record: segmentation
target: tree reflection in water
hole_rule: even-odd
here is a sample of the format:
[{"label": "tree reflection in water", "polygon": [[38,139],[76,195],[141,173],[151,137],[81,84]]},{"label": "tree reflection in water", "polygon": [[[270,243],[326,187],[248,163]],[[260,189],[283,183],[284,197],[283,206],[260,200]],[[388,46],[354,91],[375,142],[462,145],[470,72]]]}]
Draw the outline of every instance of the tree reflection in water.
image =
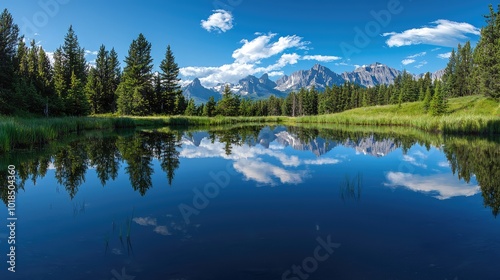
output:
[{"label": "tree reflection in water", "polygon": [[[175,172],[180,166],[179,158],[183,136],[189,138],[191,132],[178,130],[162,129],[161,130],[129,132],[107,135],[93,134],[53,144],[40,151],[22,152],[15,152],[3,155],[0,160],[0,177],[7,178],[7,166],[11,164],[16,166],[18,179],[17,188],[22,190],[28,179],[36,185],[37,179],[46,176],[48,169],[55,169],[55,177],[59,185],[65,188],[71,199],[75,197],[79,188],[85,181],[86,172],[90,168],[94,169],[103,187],[111,180],[116,180],[122,163],[126,165],[125,170],[129,177],[131,186],[143,196],[152,187],[153,161],[158,160],[162,170],[166,176],[166,182],[171,186],[175,177]],[[449,161],[454,174],[468,182],[475,176],[481,188],[485,206],[490,207],[496,217],[500,210],[500,142],[498,138],[490,139],[471,137],[444,137],[434,134],[429,134],[413,130],[403,130],[399,132],[393,128],[375,133],[369,130],[356,130],[340,128],[333,129],[325,127],[282,127],[277,130],[288,132],[304,143],[323,151],[327,147],[343,145],[369,138],[375,141],[391,141],[395,147],[400,148],[405,152],[415,144],[419,144],[430,149],[431,146],[440,147],[444,145],[443,151]],[[275,128],[256,126],[217,127],[208,129],[208,141],[224,143],[224,154],[230,155],[234,146],[261,144],[265,146],[276,139]],[[361,185],[356,183],[362,177],[359,173],[356,178],[347,178],[341,188],[341,199],[351,198],[359,199],[361,192]],[[7,205],[8,193],[6,188],[2,188],[1,195],[3,200]],[[323,147],[318,147],[318,143],[322,143]]]}]

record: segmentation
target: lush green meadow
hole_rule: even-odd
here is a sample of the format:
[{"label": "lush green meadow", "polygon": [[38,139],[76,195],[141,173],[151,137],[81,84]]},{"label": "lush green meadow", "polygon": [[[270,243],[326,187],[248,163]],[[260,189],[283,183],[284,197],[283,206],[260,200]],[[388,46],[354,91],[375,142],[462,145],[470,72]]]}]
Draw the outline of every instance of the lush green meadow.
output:
[{"label": "lush green meadow", "polygon": [[334,114],[314,116],[293,117],[193,117],[179,116],[125,117],[110,115],[104,115],[89,117],[41,118],[0,117],[0,153],[18,148],[32,148],[60,138],[69,134],[92,130],[113,130],[123,128],[174,126],[216,126],[234,124],[313,124],[336,125],[377,126],[395,126],[410,127],[432,132],[440,132],[448,134],[479,134],[483,135],[500,134],[500,105],[497,101],[480,96],[470,96],[459,98],[449,99],[449,105],[448,114],[441,116],[434,116],[424,113],[422,102],[405,103],[400,106],[396,105],[379,106],[360,108]]},{"label": "lush green meadow", "polygon": [[432,116],[424,112],[422,102],[404,103],[400,105],[394,105],[378,106],[359,108],[336,114],[313,116],[306,116],[288,120],[288,121],[298,123],[324,123],[354,125],[389,126],[401,126],[417,128],[425,131],[434,132],[440,132],[452,134],[500,134],[500,102],[477,95],[450,99],[448,101],[449,106],[447,114],[440,116]]}]

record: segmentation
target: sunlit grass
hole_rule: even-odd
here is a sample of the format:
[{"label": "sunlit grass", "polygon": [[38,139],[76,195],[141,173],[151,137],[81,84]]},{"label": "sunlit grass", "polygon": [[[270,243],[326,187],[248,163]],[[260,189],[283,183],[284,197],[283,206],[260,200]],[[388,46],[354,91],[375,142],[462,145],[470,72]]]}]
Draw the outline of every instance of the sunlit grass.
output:
[{"label": "sunlit grass", "polygon": [[0,153],[17,149],[31,149],[61,138],[69,134],[92,130],[113,130],[121,128],[183,126],[198,126],[211,127],[242,124],[299,124],[304,123],[354,125],[359,126],[392,126],[411,127],[430,132],[441,132],[455,134],[500,134],[500,105],[498,101],[478,95],[451,99],[448,102],[449,106],[447,115],[435,117],[425,113],[422,102],[415,102],[396,105],[375,106],[355,109],[336,114],[296,117],[218,117],[157,116],[145,117],[123,117],[109,114],[89,117],[37,118],[0,117]]},{"label": "sunlit grass", "polygon": [[396,105],[377,106],[355,109],[336,114],[323,115],[317,116],[307,116],[289,119],[289,122],[298,123],[322,123],[354,125],[393,126],[399,126],[412,127],[431,132],[439,132],[461,134],[496,134],[500,133],[500,105],[497,101],[480,96],[469,96],[459,98],[449,99],[449,103],[448,114],[441,116],[432,116],[424,112],[422,102],[405,103],[400,106]]}]

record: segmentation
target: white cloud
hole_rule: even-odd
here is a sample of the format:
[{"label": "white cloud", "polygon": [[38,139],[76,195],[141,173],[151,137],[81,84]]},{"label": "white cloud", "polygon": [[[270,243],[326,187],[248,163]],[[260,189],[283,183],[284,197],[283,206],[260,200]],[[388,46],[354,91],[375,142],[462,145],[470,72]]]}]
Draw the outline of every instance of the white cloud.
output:
[{"label": "white cloud", "polygon": [[201,22],[201,26],[206,30],[210,32],[213,31],[221,32],[225,32],[232,29],[233,27],[233,17],[231,13],[227,11],[221,9],[217,10],[214,10],[212,16],[211,14],[207,20],[202,20]]},{"label": "white cloud", "polygon": [[284,72],[282,71],[271,71],[273,72],[269,72],[268,75],[268,76],[273,77],[280,77],[284,75]]},{"label": "white cloud", "polygon": [[171,235],[171,234],[166,226],[159,226],[158,227],[156,218],[148,217],[135,217],[137,218],[133,218],[133,221],[138,224],[142,226],[153,226],[155,227],[153,231],[156,233],[167,236],[167,235]]},{"label": "white cloud", "polygon": [[414,58],[424,56],[428,53],[426,52],[420,52],[422,53],[418,53],[413,55],[411,55],[406,58],[411,58],[409,59]]},{"label": "white cloud", "polygon": [[321,62],[330,62],[338,60],[342,59],[340,58],[342,57],[334,56],[316,55],[307,55],[302,58],[305,60],[315,60]]},{"label": "white cloud", "polygon": [[98,53],[98,51],[95,51],[85,50],[85,56],[87,56],[91,55],[96,56]]},{"label": "white cloud", "polygon": [[265,69],[259,68],[258,69],[258,70],[264,72],[268,72],[283,68],[284,67],[288,65],[292,65],[297,63],[300,58],[299,54],[294,53],[292,54],[283,54],[278,61],[274,64],[264,68]]},{"label": "white cloud", "polygon": [[302,182],[303,175],[298,172],[294,171],[289,171],[283,168],[264,162],[259,159],[243,159],[235,162],[233,166],[235,170],[243,174],[247,180],[253,180],[259,183],[271,185],[276,185],[275,177],[283,184],[297,184]]},{"label": "white cloud", "polygon": [[[207,87],[211,87],[221,83],[237,83],[240,79],[249,75],[254,75],[267,73],[271,76],[279,76],[283,75],[282,68],[288,65],[292,65],[297,63],[301,60],[317,60],[322,62],[339,58],[335,56],[311,55],[302,56],[296,53],[282,53],[288,50],[305,50],[310,42],[304,41],[303,38],[296,35],[283,36],[276,39],[277,34],[269,33],[270,34],[260,35],[252,40],[242,40],[243,45],[231,54],[235,62],[215,67],[184,67],[180,69],[180,74],[187,80],[195,78],[199,78],[202,84]],[[273,63],[263,66],[263,60],[271,58],[281,54],[280,58]]]},{"label": "white cloud", "polygon": [[[221,158],[233,160],[233,165],[236,171],[244,175],[247,180],[252,180],[262,184],[275,185],[279,182],[293,184],[301,183],[303,179],[307,174],[305,170],[286,170],[293,167],[297,167],[303,164],[334,164],[340,162],[335,159],[322,159],[307,161],[302,161],[296,156],[289,156],[281,149],[267,149],[259,145],[255,146],[241,145],[243,146],[234,145],[230,155],[226,155],[224,148],[226,144],[216,141],[212,144],[210,140],[206,138],[200,141],[199,146],[195,146],[192,142],[183,142],[183,148],[180,152],[180,158]],[[283,167],[265,162],[263,156],[268,156],[276,159]]]},{"label": "white cloud", "polygon": [[304,164],[309,165],[322,165],[337,164],[341,162],[340,160],[331,158],[317,158],[319,159],[309,160],[304,160]]},{"label": "white cloud", "polygon": [[446,168],[451,166],[450,165],[448,161],[441,161],[443,162],[439,162],[438,165],[440,167]]},{"label": "white cloud", "polygon": [[250,41],[244,39],[242,40],[243,46],[233,52],[232,56],[235,60],[236,63],[249,63],[260,62],[260,60],[271,57],[291,48],[305,48],[309,42],[304,42],[301,37],[294,35],[281,37],[276,41],[271,43],[271,40],[278,34],[271,33],[266,35],[262,35]]},{"label": "white cloud", "polygon": [[172,234],[169,232],[167,227],[165,226],[157,226],[156,228],[155,226],[154,232],[159,234],[162,235],[167,236]]},{"label": "white cloud", "polygon": [[398,172],[389,172],[386,176],[386,178],[389,182],[384,185],[394,187],[402,186],[416,192],[431,193],[438,193],[432,197],[442,200],[460,196],[465,196],[467,197],[472,196],[480,192],[480,187],[477,185],[468,184],[462,181],[457,182],[456,178],[454,178],[452,174],[439,174],[428,176],[424,176]]},{"label": "white cloud", "polygon": [[426,159],[428,156],[421,151],[417,151],[412,154],[414,155],[421,158],[422,159]]},{"label": "white cloud", "polygon": [[428,62],[424,60],[425,61],[421,61],[418,65],[414,66],[417,68],[420,68],[425,65],[429,63]]},{"label": "white cloud", "polygon": [[442,48],[439,47],[432,49],[431,52],[434,52],[441,49]]},{"label": "white cloud", "polygon": [[417,61],[414,59],[405,59],[400,62],[404,65],[408,65],[413,63]]},{"label": "white cloud", "polygon": [[157,224],[156,218],[146,217],[135,217],[137,218],[133,218],[133,221],[138,224],[142,226],[156,226]]},{"label": "white cloud", "polygon": [[441,59],[449,59],[451,55],[451,52],[447,52],[447,53],[438,54],[437,57]]},{"label": "white cloud", "polygon": [[390,38],[385,43],[390,47],[397,47],[421,44],[427,44],[432,45],[453,47],[469,38],[467,35],[480,35],[480,29],[468,23],[462,22],[463,23],[441,19],[431,23],[434,25],[419,28],[415,28],[404,31],[400,33],[390,32],[392,33],[384,33],[383,36],[387,36]]},{"label": "white cloud", "polygon": [[421,167],[423,168],[427,168],[427,165],[423,163],[417,162],[416,158],[408,155],[403,155],[403,161],[407,162],[415,166]]},{"label": "white cloud", "polygon": [[54,52],[46,52],[46,54],[48,57],[51,64],[54,65],[55,62],[54,57]]}]

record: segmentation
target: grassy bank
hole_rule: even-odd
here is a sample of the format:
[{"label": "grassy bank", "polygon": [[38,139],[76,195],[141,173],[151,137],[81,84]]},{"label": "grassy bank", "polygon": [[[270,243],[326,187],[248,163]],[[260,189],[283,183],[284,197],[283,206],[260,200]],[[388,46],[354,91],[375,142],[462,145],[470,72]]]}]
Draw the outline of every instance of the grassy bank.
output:
[{"label": "grassy bank", "polygon": [[112,130],[122,128],[173,126],[202,126],[209,127],[236,124],[269,124],[284,123],[292,125],[309,123],[330,125],[334,124],[343,125],[394,126],[412,127],[431,132],[442,132],[452,134],[500,134],[500,106],[499,102],[479,96],[449,99],[449,112],[446,116],[434,117],[423,112],[423,106],[421,102],[408,103],[400,105],[391,105],[360,108],[336,114],[292,118],[286,117],[185,117],[181,116],[167,117],[123,117],[109,116],[54,118],[34,118],[0,117],[0,152],[9,151],[16,148],[32,148],[60,138],[68,134],[91,130]]},{"label": "grassy bank", "polygon": [[401,126],[417,128],[425,131],[436,132],[440,132],[452,134],[480,134],[484,135],[493,134],[500,134],[500,105],[497,101],[479,96],[460,97],[459,98],[449,99],[449,105],[448,114],[443,116],[434,116],[424,113],[422,102],[405,103],[400,106],[394,105],[378,106],[355,109],[336,114],[313,116],[307,116],[289,119],[288,122],[297,123],[315,123],[357,125],[386,126]]},{"label": "grassy bank", "polygon": [[4,152],[19,148],[33,148],[58,139],[69,134],[92,130],[112,130],[124,128],[149,127],[174,126],[208,126],[244,123],[256,123],[256,124],[281,122],[281,120],[275,117],[251,117],[247,118],[241,117],[236,118],[220,117],[211,118],[203,117],[184,117],[180,116],[168,117],[127,117],[97,116],[95,117],[78,117],[56,118],[29,118],[7,117],[0,117],[0,152]]}]

